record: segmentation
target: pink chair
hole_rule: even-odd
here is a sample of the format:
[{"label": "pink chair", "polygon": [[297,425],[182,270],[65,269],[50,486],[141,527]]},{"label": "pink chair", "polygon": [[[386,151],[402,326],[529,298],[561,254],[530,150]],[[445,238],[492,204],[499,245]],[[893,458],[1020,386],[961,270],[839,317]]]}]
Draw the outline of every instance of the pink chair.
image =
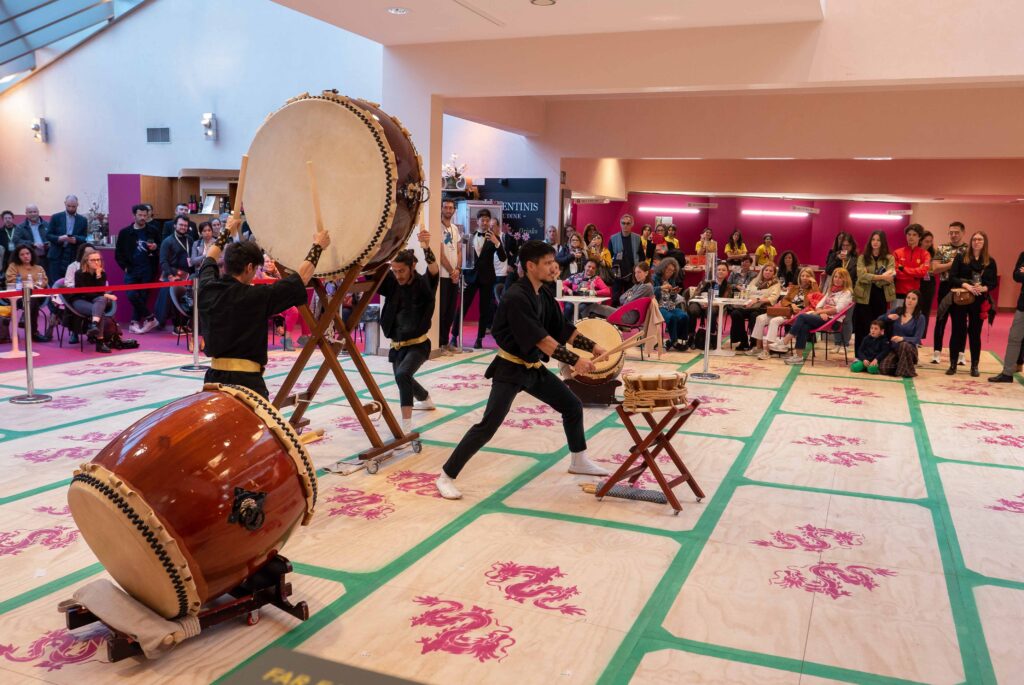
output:
[{"label": "pink chair", "polygon": [[[645,326],[649,310],[654,299],[645,297],[633,301],[621,306],[610,315],[608,316],[607,321],[618,328],[628,331],[637,331],[642,332]],[[636,312],[638,318],[635,323],[626,323],[624,320],[628,312]],[[640,348],[641,356],[642,361],[645,345]],[[662,335],[662,339],[664,334],[664,325],[661,325]]]},{"label": "pink chair", "polygon": [[[818,334],[822,332],[825,343],[825,360],[828,361],[828,343],[830,334],[842,329],[843,322],[855,304],[851,302],[848,306],[837,312],[835,316],[818,328],[811,331],[811,365],[814,366],[815,356],[815,342]],[[848,344],[841,345],[844,352],[844,361],[849,366],[848,353]]]}]

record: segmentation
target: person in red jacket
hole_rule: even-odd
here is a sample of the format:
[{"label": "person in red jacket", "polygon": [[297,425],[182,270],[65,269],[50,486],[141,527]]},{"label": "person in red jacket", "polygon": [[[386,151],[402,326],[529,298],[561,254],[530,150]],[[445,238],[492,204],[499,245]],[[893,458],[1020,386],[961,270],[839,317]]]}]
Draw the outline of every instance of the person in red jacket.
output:
[{"label": "person in red jacket", "polygon": [[910,291],[920,289],[921,279],[929,273],[931,260],[930,252],[920,247],[920,242],[925,229],[917,223],[908,225],[905,230],[906,246],[893,251],[896,268],[895,280],[896,306],[900,305]]}]

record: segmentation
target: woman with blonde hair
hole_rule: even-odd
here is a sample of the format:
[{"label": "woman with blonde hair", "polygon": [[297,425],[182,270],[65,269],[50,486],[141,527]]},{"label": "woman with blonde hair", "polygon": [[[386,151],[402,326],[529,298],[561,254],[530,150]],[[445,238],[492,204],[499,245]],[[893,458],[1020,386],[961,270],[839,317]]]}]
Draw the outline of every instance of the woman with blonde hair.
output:
[{"label": "woman with blonde hair", "polygon": [[833,273],[829,290],[812,311],[799,314],[795,319],[789,332],[777,347],[771,348],[780,351],[786,351],[791,341],[795,341],[794,354],[784,360],[787,364],[796,365],[803,363],[805,346],[812,330],[819,328],[831,320],[841,311],[849,307],[853,300],[853,294],[850,274],[846,269],[839,267]]},{"label": "woman with blonde hair", "polygon": [[746,292],[748,299],[746,303],[733,307],[730,313],[732,323],[730,336],[733,343],[738,343],[735,350],[743,352],[751,349],[747,329],[770,306],[775,304],[781,296],[781,284],[777,276],[777,266],[771,262],[761,267],[760,273],[751,283]]},{"label": "woman with blonde hair", "polygon": [[798,314],[806,308],[813,306],[816,302],[815,294],[820,294],[813,269],[806,267],[800,270],[797,283],[790,286],[779,304],[780,307],[787,307],[790,313],[786,316],[771,316],[766,312],[757,317],[754,323],[751,337],[755,342],[747,354],[752,356],[757,355],[759,359],[768,359],[770,355],[769,350],[780,337],[783,323],[788,319]]}]

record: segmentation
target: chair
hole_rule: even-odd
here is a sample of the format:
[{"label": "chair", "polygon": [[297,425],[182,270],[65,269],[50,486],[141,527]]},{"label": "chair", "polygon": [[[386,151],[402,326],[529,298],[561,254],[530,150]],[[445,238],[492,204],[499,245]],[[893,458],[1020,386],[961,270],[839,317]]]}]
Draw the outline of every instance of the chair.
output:
[{"label": "chair", "polygon": [[[823,334],[825,349],[825,360],[828,361],[829,338],[829,334],[840,330],[847,315],[852,309],[855,304],[851,303],[846,307],[839,311],[834,317],[818,328],[811,331],[811,364],[813,367],[815,360],[815,343],[818,332]],[[844,361],[848,366],[848,346],[845,342],[837,346],[842,347],[844,353]]]},{"label": "chair", "polygon": [[[649,312],[653,302],[653,298],[641,298],[621,306],[607,317],[607,321],[618,328],[628,331],[636,331],[642,334],[647,325]],[[633,323],[625,322],[626,315],[631,312],[638,314],[638,319]],[[643,358],[645,345],[640,347],[641,361]],[[664,323],[659,326],[663,337],[664,333]]]},{"label": "chair", "polygon": [[[52,300],[57,308],[61,325],[65,329],[75,333],[79,336],[80,350],[84,351],[85,334],[89,327],[90,317],[80,313],[72,307],[62,294],[54,294]],[[117,310],[117,300],[111,300],[104,315],[113,318]],[[60,279],[52,286],[56,289],[65,288],[64,279]],[[59,348],[63,343],[63,334],[58,331],[58,338]]]},{"label": "chair", "polygon": [[174,326],[177,337],[176,346],[180,345],[180,340],[183,334],[188,339],[191,334],[191,327],[192,313],[186,310],[185,304],[182,301],[182,296],[185,292],[183,287],[169,287],[169,298],[176,313]]}]

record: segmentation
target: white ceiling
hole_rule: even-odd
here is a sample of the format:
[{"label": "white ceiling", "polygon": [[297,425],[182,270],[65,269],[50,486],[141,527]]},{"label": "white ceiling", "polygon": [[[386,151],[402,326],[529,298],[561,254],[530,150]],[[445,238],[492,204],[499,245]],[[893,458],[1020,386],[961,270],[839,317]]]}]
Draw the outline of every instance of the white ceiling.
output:
[{"label": "white ceiling", "polygon": [[[558,0],[554,6],[535,6],[528,0],[274,0],[281,4],[386,45],[567,35],[669,30],[689,28],[821,21],[824,17],[823,0]],[[390,15],[386,10],[394,6],[406,7],[410,12],[403,16]]]}]

